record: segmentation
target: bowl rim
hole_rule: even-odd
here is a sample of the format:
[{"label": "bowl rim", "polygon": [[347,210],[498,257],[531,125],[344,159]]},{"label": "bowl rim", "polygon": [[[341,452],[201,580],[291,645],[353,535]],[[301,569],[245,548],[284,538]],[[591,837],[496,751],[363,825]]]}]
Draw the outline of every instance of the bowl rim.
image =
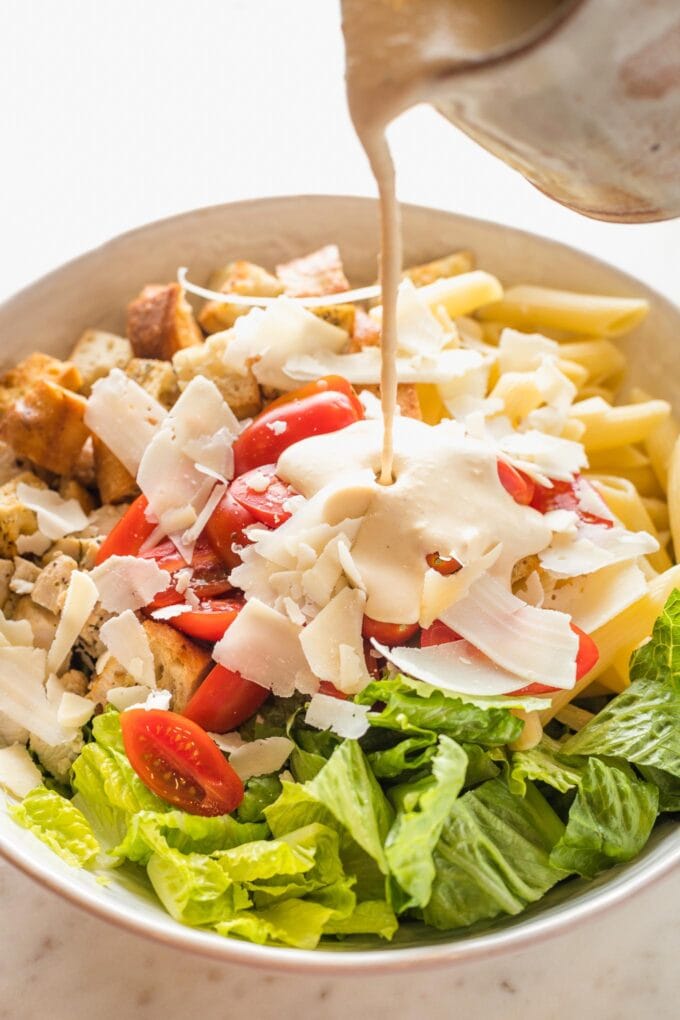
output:
[{"label": "bowl rim", "polygon": [[[680,829],[670,833],[648,858],[633,863],[625,872],[613,875],[605,884],[564,902],[542,914],[520,921],[517,926],[482,933],[459,940],[373,950],[306,950],[254,944],[221,937],[212,932],[185,927],[168,916],[157,919],[134,914],[113,900],[108,905],[92,899],[85,887],[81,889],[54,873],[44,871],[37,861],[27,860],[0,835],[0,856],[36,882],[81,909],[132,934],[141,935],[168,946],[226,962],[281,971],[318,974],[381,973],[447,966],[509,954],[570,930],[657,882],[680,863]],[[120,243],[164,226],[238,207],[241,212],[251,208],[304,203],[308,206],[350,203],[375,211],[378,200],[362,195],[310,194],[271,196],[206,206],[151,221],[121,233],[76,256],[23,286],[0,303],[3,310],[39,285],[44,285],[63,272]],[[575,254],[583,263],[605,267],[674,316],[680,315],[679,307],[670,299],[620,268],[571,245],[522,229],[421,204],[401,203],[402,211],[412,215],[429,214],[474,227],[481,225]]]}]

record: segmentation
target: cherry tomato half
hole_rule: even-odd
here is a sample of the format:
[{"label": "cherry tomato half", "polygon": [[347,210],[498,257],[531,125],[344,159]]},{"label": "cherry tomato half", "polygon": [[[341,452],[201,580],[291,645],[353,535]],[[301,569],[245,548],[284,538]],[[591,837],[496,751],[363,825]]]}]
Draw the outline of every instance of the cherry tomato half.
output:
[{"label": "cherry tomato half", "polygon": [[[571,622],[571,629],[579,637],[579,642],[576,659],[576,675],[575,682],[577,683],[593,669],[599,658],[599,651],[596,644],[591,637]],[[553,693],[559,688],[539,683],[532,683],[512,693],[517,694],[536,694]]]},{"label": "cherry tomato half", "polygon": [[126,754],[133,768],[144,784],[163,800],[191,814],[207,816],[216,816],[230,813],[241,803],[244,794],[243,783],[208,734],[192,720],[169,711],[134,709],[121,713],[121,727]]},{"label": "cherry tomato half", "polygon": [[428,566],[443,576],[450,576],[462,569],[462,564],[454,556],[441,556],[438,552],[427,554],[426,559]]},{"label": "cherry tomato half", "polygon": [[[199,599],[213,599],[231,590],[229,579],[229,571],[207,542],[200,538],[195,547],[190,568],[193,571],[189,586]],[[149,612],[185,601],[185,595],[176,590],[176,575],[188,566],[171,541],[167,541],[141,555],[145,559],[153,559],[159,567],[171,574],[171,582],[169,587],[157,595],[147,608]]]},{"label": "cherry tomato half", "polygon": [[422,630],[420,637],[420,647],[422,648],[435,646],[461,640],[460,635],[455,632],[440,620],[435,620],[431,626]]},{"label": "cherry tomato half", "polygon": [[379,621],[364,615],[362,627],[363,638],[374,639],[382,645],[392,646],[404,644],[412,638],[419,630],[419,624],[402,625]]},{"label": "cherry tomato half", "polygon": [[244,529],[257,521],[251,512],[233,497],[229,489],[214,511],[204,530],[204,534],[212,548],[226,566],[231,569],[239,565],[241,561],[239,553],[233,547],[248,544],[244,534]]},{"label": "cherry tomato half", "polygon": [[[297,493],[291,487],[276,477],[274,464],[265,464],[236,478],[232,483],[229,489],[232,498],[252,514],[255,519],[269,528],[276,528],[290,518],[291,513],[284,508],[284,503]],[[262,476],[270,480],[267,488],[261,491]],[[251,483],[257,485],[253,489]]]},{"label": "cherry tomato half", "polygon": [[319,693],[341,700],[348,700],[348,695],[336,688],[334,684],[328,681],[321,681],[319,685]]},{"label": "cherry tomato half", "polygon": [[562,509],[576,512],[583,523],[598,525],[609,528],[613,526],[613,520],[592,513],[581,508],[581,493],[590,489],[589,483],[578,475],[573,480],[569,481],[552,480],[552,487],[537,485],[530,505],[543,514],[553,510]]},{"label": "cherry tomato half", "polygon": [[140,495],[130,506],[125,514],[117,523],[104,541],[97,554],[96,565],[101,564],[113,555],[137,555],[143,545],[155,529],[156,525],[148,521],[145,513],[149,503],[144,495]]},{"label": "cherry tomato half", "polygon": [[279,408],[293,401],[298,401],[316,393],[332,391],[343,393],[351,400],[359,418],[364,418],[364,409],[352,385],[344,377],[337,375],[329,375],[313,381],[291,392],[284,394],[270,403],[265,410],[264,414],[275,408]]},{"label": "cherry tomato half", "polygon": [[357,410],[352,399],[345,394],[329,390],[308,396],[265,411],[237,437],[233,445],[235,464],[235,472],[237,476],[260,466],[277,461],[283,451],[297,442],[315,435],[330,433],[354,423],[362,417]]},{"label": "cherry tomato half", "polygon": [[232,599],[207,600],[194,610],[172,618],[166,621],[176,629],[195,639],[213,644],[219,641],[240,611],[244,603],[242,599]]},{"label": "cherry tomato half", "polygon": [[520,505],[532,505],[532,500],[534,496],[535,482],[528,476],[500,459],[497,463],[497,471],[500,482],[512,498]]},{"label": "cherry tomato half", "polygon": [[220,665],[216,665],[190,699],[184,711],[184,716],[210,732],[225,733],[235,729],[253,715],[268,697],[269,692],[266,688],[245,679],[235,672],[231,671]]}]

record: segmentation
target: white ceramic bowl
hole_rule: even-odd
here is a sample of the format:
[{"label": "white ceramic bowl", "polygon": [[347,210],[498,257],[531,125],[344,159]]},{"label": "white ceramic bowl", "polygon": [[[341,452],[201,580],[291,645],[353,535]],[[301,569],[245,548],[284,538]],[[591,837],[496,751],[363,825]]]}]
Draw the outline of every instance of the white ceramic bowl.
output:
[{"label": "white ceramic bowl", "polygon": [[[373,281],[376,275],[377,213],[373,200],[346,197],[296,196],[213,207],[160,221],[124,235],[42,278],[0,306],[1,357],[8,365],[36,349],[63,356],[86,326],[123,331],[125,304],[147,283],[173,279],[179,265],[188,265],[192,280],[204,283],[212,268],[232,258],[247,258],[268,266],[332,241],[340,246],[350,281],[357,284]],[[254,945],[187,928],[173,921],[145,889],[119,876],[106,888],[87,872],[71,869],[28,832],[15,825],[0,806],[0,852],[17,867],[75,904],[128,929],[204,955],[255,965],[302,971],[394,970],[460,961],[511,951],[592,916],[655,880],[680,861],[680,828],[671,819],[659,824],[641,857],[589,883],[575,880],[555,890],[528,912],[471,932],[452,934],[407,929],[391,944],[353,940],[313,952]],[[407,206],[403,209],[406,261],[420,262],[461,247],[475,250],[480,265],[510,284],[521,281],[593,292],[647,297],[652,311],[644,323],[622,343],[630,357],[632,381],[680,406],[676,345],[680,342],[680,310],[633,278],[581,252],[528,233],[427,208]]]}]

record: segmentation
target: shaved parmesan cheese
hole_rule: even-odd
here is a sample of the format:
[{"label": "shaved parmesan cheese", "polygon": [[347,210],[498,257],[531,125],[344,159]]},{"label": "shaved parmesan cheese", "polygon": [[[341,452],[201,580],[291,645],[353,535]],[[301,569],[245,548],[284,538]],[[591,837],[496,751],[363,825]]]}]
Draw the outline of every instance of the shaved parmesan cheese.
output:
[{"label": "shaved parmesan cheese", "polygon": [[276,420],[267,424],[267,428],[269,428],[273,434],[277,436],[282,435],[286,431],[288,427],[288,423],[282,420]]},{"label": "shaved parmesan cheese", "polygon": [[57,713],[57,722],[65,729],[79,729],[89,721],[95,711],[95,704],[89,699],[74,693],[66,691],[61,696]]},{"label": "shaved parmesan cheese", "polygon": [[101,603],[108,612],[118,613],[141,608],[149,604],[157,594],[167,589],[170,583],[170,575],[159,567],[154,560],[148,560],[133,556],[124,556],[112,555],[89,574],[97,588]]},{"label": "shaved parmesan cheese", "polygon": [[510,328],[504,328],[501,334],[499,344],[499,366],[501,373],[514,372],[521,372],[538,369],[546,355],[559,356],[559,343],[539,334],[526,334]]},{"label": "shaved parmesan cheese", "polygon": [[647,583],[641,568],[636,563],[626,562],[606,567],[593,573],[576,577],[557,587],[545,599],[546,607],[567,613],[571,616],[574,623],[587,633],[592,633],[645,595],[647,591]]},{"label": "shaved parmesan cheese", "polygon": [[369,706],[357,705],[352,702],[317,693],[312,698],[308,706],[305,718],[305,724],[320,730],[330,730],[340,737],[348,739],[358,739],[366,733],[369,728],[368,716]]},{"label": "shaved parmesan cheese", "polygon": [[32,628],[29,620],[8,620],[0,609],[0,644],[18,647],[32,647],[34,644],[34,637]]},{"label": "shaved parmesan cheese", "polygon": [[346,577],[352,586],[366,592],[366,587],[360,572],[351,554],[350,543],[345,536],[341,534],[338,539],[337,553],[339,562]]},{"label": "shaved parmesan cheese", "polygon": [[252,366],[254,375],[260,384],[286,391],[295,388],[295,381],[287,372],[286,363],[293,357],[326,352],[339,352],[347,342],[348,336],[346,332],[307,311],[298,303],[288,297],[280,297],[265,311],[257,309],[246,316],[239,316],[233,328],[232,338],[227,346],[223,357],[226,366],[244,375],[249,364],[256,358]]},{"label": "shaved parmesan cheese", "polygon": [[50,672],[59,673],[66,661],[74,644],[88,620],[98,600],[97,586],[89,575],[81,571],[74,570],[71,574],[63,608],[54,638],[48,654],[47,665]]},{"label": "shaved parmesan cheese", "polygon": [[11,796],[22,799],[32,790],[42,785],[42,775],[25,747],[19,744],[14,744],[8,747],[0,748],[0,787],[4,788]]},{"label": "shaved parmesan cheese", "polygon": [[148,687],[141,685],[136,685],[132,686],[111,688],[107,693],[107,701],[111,704],[119,711],[123,711],[136,705],[144,701],[149,692]]},{"label": "shaved parmesan cheese", "polygon": [[545,523],[549,526],[554,533],[574,535],[579,524],[580,519],[577,513],[569,510],[558,509],[546,512],[543,516]]},{"label": "shaved parmesan cheese", "polygon": [[[363,649],[362,626],[366,595],[357,589],[346,588],[339,592],[302,631],[299,640],[312,672],[320,679],[332,682],[338,689],[346,693],[356,693],[364,688],[371,679],[365,664]],[[355,656],[351,658],[344,652],[344,663],[340,662],[343,648],[355,651]]]},{"label": "shaved parmesan cheese", "polygon": [[230,753],[229,763],[240,778],[244,782],[251,777],[276,773],[282,768],[295,747],[294,742],[285,737],[274,736],[247,742],[243,742]]},{"label": "shaved parmesan cheese", "polygon": [[[396,359],[397,380],[401,383],[430,383],[449,385],[456,379],[462,388],[478,377],[485,380],[492,360],[478,352],[466,349],[445,349],[435,355],[414,355],[407,357],[401,356]],[[308,355],[291,356],[285,363],[285,372],[292,380],[307,381],[331,374],[340,374],[354,385],[375,385],[379,383],[381,371],[381,353],[378,347],[368,347],[358,352],[347,354],[315,352]]]},{"label": "shaved parmesan cheese", "polygon": [[0,648],[0,710],[11,720],[51,746],[55,746],[65,742],[68,738],[57,721],[55,706],[49,702],[45,688],[46,668],[46,653],[42,648]]},{"label": "shaved parmesan cheese", "polygon": [[526,684],[520,677],[496,664],[466,641],[462,640],[425,648],[395,647],[390,649],[373,640],[374,647],[390,662],[402,672],[444,690],[465,695],[494,696],[510,694]]},{"label": "shaved parmesan cheese", "polygon": [[17,487],[17,498],[22,504],[36,513],[39,531],[46,539],[57,540],[73,532],[82,530],[88,525],[88,519],[77,500],[73,499],[65,500],[56,492],[49,489],[41,489],[20,483]]},{"label": "shaved parmesan cheese", "polygon": [[533,429],[526,432],[510,432],[499,439],[497,444],[500,452],[515,466],[543,484],[549,483],[549,479],[569,481],[582,469],[587,467],[587,457],[581,444],[574,441],[551,435]]},{"label": "shaved parmesan cheese", "polygon": [[568,577],[592,573],[612,564],[628,561],[657,551],[659,547],[658,541],[646,532],[631,532],[619,527],[608,528],[598,525],[581,524],[575,533],[555,534],[549,547],[538,554],[543,568],[559,576]]},{"label": "shaved parmesan cheese", "polygon": [[[412,281],[407,279],[400,283],[397,302],[397,331],[398,349],[407,353],[421,355],[436,355],[446,345],[449,337]],[[382,322],[382,306],[377,306],[368,313],[378,322]]]},{"label": "shaved parmesan cheese", "polygon": [[230,754],[245,743],[238,732],[234,731],[233,732],[224,734],[209,733],[209,735],[217,745],[222,752]]},{"label": "shaved parmesan cheese", "polygon": [[193,608],[190,604],[177,604],[166,606],[156,610],[151,613],[152,620],[163,621],[173,619],[188,612],[192,612]]},{"label": "shaved parmesan cheese", "polygon": [[499,666],[529,683],[538,682],[561,688],[571,688],[575,683],[578,637],[571,629],[569,617],[563,613],[529,606],[506,590],[500,582],[488,576],[484,576],[475,582],[465,598],[451,606],[441,617],[444,623],[467,640]]},{"label": "shaved parmesan cheese", "polygon": [[302,574],[302,589],[307,598],[320,607],[327,605],[331,598],[333,591],[341,577],[342,571],[339,555],[339,545],[348,541],[346,537],[341,533],[329,541],[318,557],[313,565]]},{"label": "shaved parmesan cheese", "polygon": [[227,484],[219,484],[214,487],[213,491],[202,509],[191,526],[182,536],[182,541],[188,546],[193,546],[202,533],[216,508],[227,491]]},{"label": "shaved parmesan cheese", "polygon": [[140,386],[119,369],[114,369],[106,376],[95,383],[87,403],[84,420],[87,426],[123,464],[130,474],[136,476],[143,454],[166,416],[166,410]]},{"label": "shaved parmesan cheese", "polygon": [[172,698],[171,691],[164,689],[157,689],[149,692],[147,688],[143,688],[145,694],[140,701],[125,707],[125,711],[133,709],[142,709],[146,711],[154,710],[169,711]]},{"label": "shaved parmesan cheese", "polygon": [[132,610],[127,610],[120,615],[107,620],[100,629],[100,638],[111,655],[134,680],[150,689],[155,689],[156,683],[154,661],[146,632]]},{"label": "shaved parmesan cheese", "polygon": [[272,479],[271,477],[262,472],[255,471],[248,477],[248,488],[252,491],[262,493],[268,489]]},{"label": "shaved parmesan cheese", "polygon": [[450,606],[465,595],[474,581],[491,568],[497,562],[503,546],[499,543],[481,557],[473,559],[454,574],[445,577],[434,569],[428,569],[424,576],[420,618],[419,622],[421,627],[429,627]]},{"label": "shaved parmesan cheese", "polygon": [[246,604],[214,649],[213,656],[217,662],[282,697],[290,697],[296,689],[304,693],[313,693],[318,687],[318,681],[310,669],[299,641],[301,629],[286,616],[274,610],[257,599],[251,598]]},{"label": "shaved parmesan cheese", "polygon": [[[522,600],[535,607],[543,607],[546,598],[544,589],[539,575],[536,571],[532,571],[525,579],[517,594]],[[555,605],[550,605],[545,608],[552,608],[567,612],[563,606]]]}]

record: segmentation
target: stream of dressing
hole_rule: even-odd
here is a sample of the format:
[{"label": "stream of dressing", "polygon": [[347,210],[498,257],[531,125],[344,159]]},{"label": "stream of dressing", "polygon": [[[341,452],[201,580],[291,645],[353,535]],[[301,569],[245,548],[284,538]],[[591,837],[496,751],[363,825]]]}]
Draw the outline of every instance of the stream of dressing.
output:
[{"label": "stream of dressing", "polygon": [[343,22],[347,54],[347,94],[353,123],[367,156],[378,187],[381,227],[380,280],[382,294],[381,393],[384,427],[379,482],[386,486],[393,482],[394,441],[393,434],[397,395],[397,299],[402,267],[402,242],[395,169],[386,135],[389,124],[405,110],[419,101],[431,101],[444,113],[455,101],[457,71],[483,62],[487,54],[510,48],[558,8],[562,0],[342,0]]}]

